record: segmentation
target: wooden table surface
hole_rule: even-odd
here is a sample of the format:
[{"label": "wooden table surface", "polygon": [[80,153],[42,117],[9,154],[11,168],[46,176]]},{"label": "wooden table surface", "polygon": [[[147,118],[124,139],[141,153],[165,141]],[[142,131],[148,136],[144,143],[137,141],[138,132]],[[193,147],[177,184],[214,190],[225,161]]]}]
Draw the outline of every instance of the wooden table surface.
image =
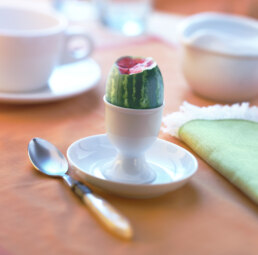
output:
[{"label": "wooden table surface", "polygon": [[[257,221],[258,207],[236,188],[198,157],[199,168],[197,174],[184,187],[158,198],[145,200],[127,199],[107,194],[98,190],[96,191],[109,201],[131,220],[135,234],[132,241],[123,241],[109,234],[103,229],[92,215],[60,180],[43,176],[34,171],[28,159],[27,152],[27,146],[30,139],[34,137],[41,137],[54,143],[64,154],[70,144],[80,138],[105,132],[103,96],[105,92],[105,81],[110,67],[117,58],[123,55],[135,55],[152,56],[158,63],[164,78],[165,90],[165,104],[164,114],[176,111],[184,100],[200,106],[210,105],[216,103],[204,99],[196,95],[190,90],[183,77],[180,66],[180,56],[177,48],[155,40],[149,40],[144,42],[131,44],[113,48],[96,50],[92,57],[100,64],[102,71],[102,78],[98,86],[89,92],[68,100],[46,104],[30,105],[14,105],[0,104],[0,149],[1,153],[0,168],[0,255],[63,254],[83,255],[106,254],[121,255],[138,254],[155,255],[159,254],[192,255],[256,255],[258,250],[258,225]],[[160,133],[159,137],[184,147],[189,150],[189,148],[176,139],[164,133]],[[252,101],[253,105],[258,105],[258,98]]]}]

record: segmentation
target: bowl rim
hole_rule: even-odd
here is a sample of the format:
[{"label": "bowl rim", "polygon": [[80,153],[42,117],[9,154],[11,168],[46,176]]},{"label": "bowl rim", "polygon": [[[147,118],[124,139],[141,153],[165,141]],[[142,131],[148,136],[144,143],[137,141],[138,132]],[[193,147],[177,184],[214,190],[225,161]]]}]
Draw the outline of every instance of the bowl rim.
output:
[{"label": "bowl rim", "polygon": [[258,31],[258,22],[254,19],[248,17],[236,15],[228,14],[213,12],[206,12],[198,14],[192,15],[184,19],[179,26],[178,30],[179,38],[180,43],[184,46],[190,49],[196,50],[214,55],[230,57],[237,58],[258,58],[258,52],[250,53],[251,54],[236,52],[227,52],[214,49],[207,49],[197,45],[192,45],[189,40],[185,33],[188,29],[194,25],[203,23],[208,20],[220,21],[224,20],[226,22],[234,23],[243,25],[248,26]]}]

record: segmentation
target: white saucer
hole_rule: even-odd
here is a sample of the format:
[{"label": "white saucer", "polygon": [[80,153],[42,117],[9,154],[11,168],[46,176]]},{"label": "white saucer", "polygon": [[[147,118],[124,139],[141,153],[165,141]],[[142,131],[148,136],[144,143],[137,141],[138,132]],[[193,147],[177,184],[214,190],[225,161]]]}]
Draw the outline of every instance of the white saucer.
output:
[{"label": "white saucer", "polygon": [[101,71],[99,65],[92,59],[87,59],[82,61],[64,65],[58,66],[54,71],[49,80],[48,86],[44,89],[25,93],[12,93],[0,92],[0,102],[22,104],[40,103],[54,101],[63,99],[75,96],[87,91],[96,86],[100,79],[101,75]]},{"label": "white saucer", "polygon": [[144,184],[134,184],[111,181],[105,178],[101,172],[102,166],[113,159],[116,154],[116,149],[110,144],[107,135],[102,134],[81,139],[73,143],[67,150],[67,154],[70,165],[77,175],[82,179],[93,185],[106,191],[120,196],[138,198],[145,198],[156,197],[179,188],[189,180],[195,173],[198,165],[195,157],[190,153],[184,149],[172,143],[159,139],[158,138],[151,148],[146,152],[146,158],[149,163],[155,165],[156,178],[152,183]]}]

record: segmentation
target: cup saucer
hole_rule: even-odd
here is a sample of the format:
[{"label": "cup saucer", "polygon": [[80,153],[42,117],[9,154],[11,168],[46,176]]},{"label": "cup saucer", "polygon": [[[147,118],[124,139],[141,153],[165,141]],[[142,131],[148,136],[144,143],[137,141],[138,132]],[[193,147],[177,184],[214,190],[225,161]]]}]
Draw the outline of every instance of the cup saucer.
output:
[{"label": "cup saucer", "polygon": [[0,102],[8,103],[23,104],[41,103],[55,101],[60,100],[78,95],[87,91],[97,85],[100,79],[101,75],[101,71],[99,66],[93,59],[89,58],[84,60],[77,62],[72,63],[58,66],[53,72],[49,80],[47,87],[42,89],[28,92],[19,92],[15,93],[11,92],[0,92]]},{"label": "cup saucer", "polygon": [[147,198],[156,197],[179,188],[189,180],[195,173],[198,165],[195,157],[186,150],[172,143],[159,139],[156,140],[156,141],[146,153],[146,159],[150,165],[154,166],[156,177],[151,183],[141,184],[136,184],[108,180],[102,173],[104,166],[114,159],[117,153],[117,151],[109,141],[106,134],[101,135],[91,136],[79,140],[70,145],[67,151],[67,157],[72,168],[79,177],[91,184],[108,192],[121,196],[135,198]]}]

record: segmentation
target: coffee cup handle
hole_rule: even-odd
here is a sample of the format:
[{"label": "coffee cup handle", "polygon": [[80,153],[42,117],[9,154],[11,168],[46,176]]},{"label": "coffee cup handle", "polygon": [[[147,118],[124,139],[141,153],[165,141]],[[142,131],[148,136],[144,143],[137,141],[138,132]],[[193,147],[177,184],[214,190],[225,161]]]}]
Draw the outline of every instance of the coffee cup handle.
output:
[{"label": "coffee cup handle", "polygon": [[83,32],[72,31],[68,31],[65,35],[65,39],[64,48],[61,60],[61,65],[80,61],[89,57],[93,51],[94,47],[94,45],[92,39],[87,33]]}]

